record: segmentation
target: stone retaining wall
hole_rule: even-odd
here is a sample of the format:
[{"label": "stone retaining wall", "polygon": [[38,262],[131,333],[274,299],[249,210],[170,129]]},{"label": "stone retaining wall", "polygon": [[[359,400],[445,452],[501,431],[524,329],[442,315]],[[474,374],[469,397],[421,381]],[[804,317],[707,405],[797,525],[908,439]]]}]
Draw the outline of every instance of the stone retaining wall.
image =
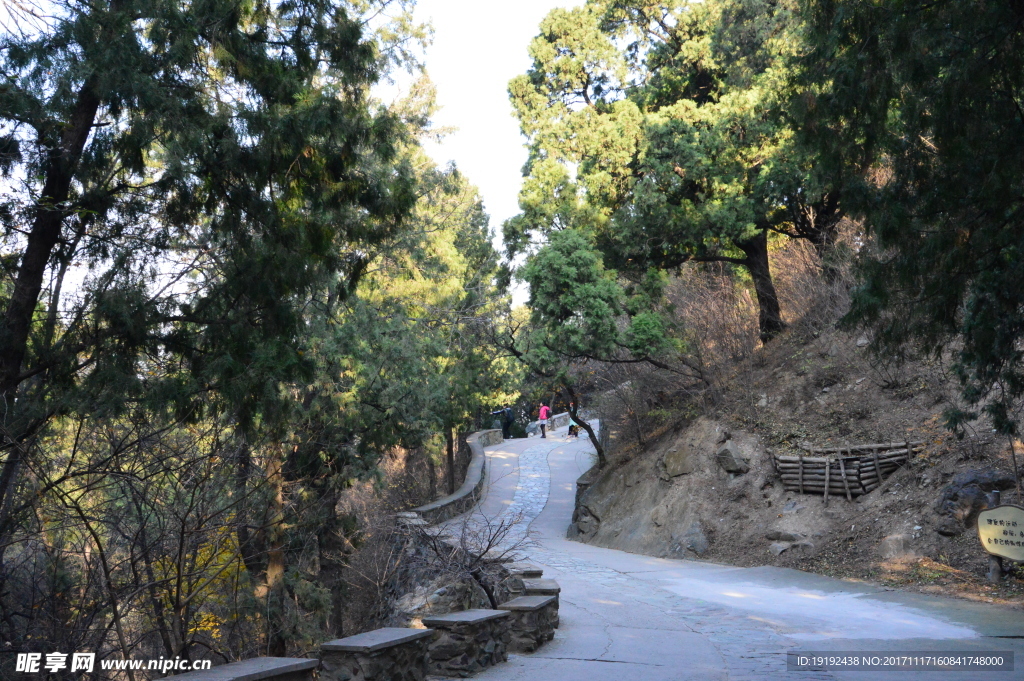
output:
[{"label": "stone retaining wall", "polygon": [[582,497],[592,486],[600,476],[602,471],[595,464],[577,479],[572,520],[566,535],[566,539],[576,539],[581,536],[588,538],[594,534],[600,521],[582,502]]},{"label": "stone retaining wall", "polygon": [[464,483],[455,493],[438,500],[413,509],[421,518],[433,525],[466,512],[475,506],[481,495],[486,479],[486,455],[483,447],[503,443],[501,430],[483,430],[470,435],[465,439],[471,450],[471,457]]}]

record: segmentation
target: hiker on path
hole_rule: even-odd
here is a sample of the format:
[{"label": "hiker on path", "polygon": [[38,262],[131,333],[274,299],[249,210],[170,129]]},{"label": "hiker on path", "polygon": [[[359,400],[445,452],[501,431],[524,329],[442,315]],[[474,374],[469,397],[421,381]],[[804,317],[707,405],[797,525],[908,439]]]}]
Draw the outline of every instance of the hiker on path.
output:
[{"label": "hiker on path", "polygon": [[511,429],[515,419],[514,412],[510,405],[506,404],[503,410],[503,423],[502,427],[503,433],[503,439],[511,439]]},{"label": "hiker on path", "polygon": [[578,439],[579,435],[580,424],[573,418],[574,407],[574,403],[570,401],[569,406],[569,423],[568,434]]},{"label": "hiker on path", "polygon": [[541,431],[541,438],[546,438],[546,427],[550,412],[550,408],[543,402],[541,402],[538,415],[539,419],[538,421]]}]

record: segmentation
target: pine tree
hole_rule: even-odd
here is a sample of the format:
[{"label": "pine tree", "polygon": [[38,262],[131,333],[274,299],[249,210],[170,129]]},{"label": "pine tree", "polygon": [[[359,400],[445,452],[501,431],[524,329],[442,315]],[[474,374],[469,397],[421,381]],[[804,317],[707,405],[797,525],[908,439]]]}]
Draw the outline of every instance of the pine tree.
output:
[{"label": "pine tree", "polygon": [[1013,434],[1019,429],[1020,400],[1024,395],[1024,164],[1024,7],[1019,3],[943,1],[870,4],[832,0],[810,0],[804,4],[812,50],[804,57],[802,74],[805,95],[799,99],[804,138],[818,152],[823,165],[853,169],[845,188],[851,210],[862,217],[877,246],[864,261],[849,320],[875,327],[877,348],[889,355],[910,348],[938,354],[947,348],[954,351],[956,371],[971,409],[947,411],[947,421],[954,428],[977,416],[979,407],[989,414],[1000,433]]},{"label": "pine tree", "polygon": [[[4,267],[0,289],[0,393],[6,406],[2,436],[6,455],[0,473],[0,534],[4,533],[27,446],[53,416],[71,410],[114,414],[130,402],[150,400],[154,407],[197,418],[204,401],[193,398],[215,388],[222,409],[239,416],[243,430],[258,420],[266,426],[280,421],[283,403],[274,385],[310,370],[296,342],[309,293],[330,284],[341,291],[363,271],[362,251],[397,230],[415,201],[410,173],[396,158],[396,143],[406,133],[398,118],[368,105],[367,90],[387,64],[379,45],[350,6],[322,0],[270,4],[218,0],[202,3],[124,0],[54,3],[42,26],[0,38],[0,132],[7,191],[2,204]],[[70,272],[89,272],[74,287]]]},{"label": "pine tree", "polygon": [[829,251],[841,213],[837,195],[813,171],[813,163],[793,143],[793,130],[783,111],[786,98],[788,60],[795,48],[797,22],[786,4],[741,0],[689,3],[610,2],[594,0],[579,8],[551,12],[530,48],[535,63],[529,72],[511,81],[510,93],[531,151],[520,201],[522,213],[506,225],[506,240],[512,249],[523,248],[527,234],[572,228],[590,232],[608,264],[626,275],[641,276],[649,269],[672,270],[687,262],[725,261],[744,269],[752,279],[760,310],[760,334],[766,342],[784,327],[769,265],[767,240],[772,233],[812,240],[823,255]]}]

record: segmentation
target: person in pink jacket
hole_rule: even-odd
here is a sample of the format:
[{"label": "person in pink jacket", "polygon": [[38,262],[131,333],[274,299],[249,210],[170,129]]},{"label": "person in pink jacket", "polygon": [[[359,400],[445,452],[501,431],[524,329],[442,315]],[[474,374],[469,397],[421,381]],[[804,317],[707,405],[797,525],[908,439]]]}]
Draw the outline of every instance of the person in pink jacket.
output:
[{"label": "person in pink jacket", "polygon": [[543,402],[542,402],[539,409],[538,417],[538,422],[541,432],[541,438],[546,438],[546,427],[550,412],[550,408]]}]

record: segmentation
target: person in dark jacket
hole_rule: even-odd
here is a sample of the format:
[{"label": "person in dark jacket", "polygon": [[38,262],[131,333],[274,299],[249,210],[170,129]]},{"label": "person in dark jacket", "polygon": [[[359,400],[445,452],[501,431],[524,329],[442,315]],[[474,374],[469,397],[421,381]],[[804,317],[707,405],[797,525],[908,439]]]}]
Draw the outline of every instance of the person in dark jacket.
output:
[{"label": "person in dark jacket", "polygon": [[514,413],[510,406],[506,405],[505,407],[491,412],[491,415],[499,418],[500,420],[503,437],[506,440],[511,439],[511,428],[514,422]]},{"label": "person in dark jacket", "polygon": [[514,412],[510,405],[506,405],[504,409],[503,434],[503,439],[511,439],[511,429],[514,423],[515,417]]}]

